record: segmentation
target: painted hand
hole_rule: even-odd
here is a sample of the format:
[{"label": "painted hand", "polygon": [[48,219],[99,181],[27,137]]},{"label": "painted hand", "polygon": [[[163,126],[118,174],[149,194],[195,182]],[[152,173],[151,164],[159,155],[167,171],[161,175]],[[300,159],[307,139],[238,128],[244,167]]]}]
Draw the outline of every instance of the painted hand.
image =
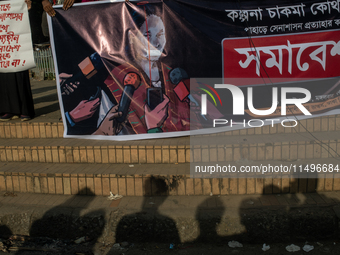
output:
[{"label": "painted hand", "polygon": [[118,112],[118,105],[117,105],[113,107],[112,107],[105,117],[102,122],[98,128],[93,134],[94,135],[109,135],[111,136],[116,135],[122,130],[123,126],[126,123],[120,123],[115,119],[122,115],[122,112]]},{"label": "painted hand", "polygon": [[84,100],[79,103],[76,108],[72,110],[69,114],[72,119],[75,123],[91,118],[100,104],[100,100],[98,97],[97,99],[90,101]]},{"label": "painted hand", "polygon": [[147,103],[144,107],[145,111],[145,119],[147,127],[148,130],[161,127],[168,116],[168,110],[169,98],[165,95],[163,95],[163,101],[159,104],[152,110],[151,111]]},{"label": "painted hand", "polygon": [[62,95],[68,95],[72,93],[76,89],[77,89],[80,83],[77,81],[73,83],[72,82],[68,83],[66,83],[67,79],[71,78],[74,75],[70,74],[62,73],[59,76],[61,89]]}]

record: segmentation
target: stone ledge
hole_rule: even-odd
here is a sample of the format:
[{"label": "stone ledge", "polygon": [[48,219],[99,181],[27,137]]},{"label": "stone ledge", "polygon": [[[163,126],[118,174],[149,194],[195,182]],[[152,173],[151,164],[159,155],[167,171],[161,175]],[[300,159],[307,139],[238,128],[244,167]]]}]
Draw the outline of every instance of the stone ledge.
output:
[{"label": "stone ledge", "polygon": [[[209,145],[196,145],[190,144],[190,139],[182,140],[188,144],[170,145],[158,145],[156,140],[154,145],[130,145],[122,146],[115,144],[107,145],[105,140],[101,144],[82,146],[82,141],[62,139],[48,142],[46,146],[41,139],[35,143],[25,139],[18,139],[15,141],[8,141],[6,146],[0,145],[0,162],[29,162],[52,163],[91,163],[108,164],[106,163],[120,164],[124,163],[129,164],[166,164],[198,162],[227,162],[273,160],[291,161],[296,160],[332,158],[340,156],[340,140],[321,140],[317,141],[313,140],[303,139],[299,141],[281,141],[276,137],[271,138],[263,137],[263,139],[257,139],[253,141],[259,143],[246,142],[238,143],[230,139],[228,145],[221,142]],[[335,137],[339,133],[334,133],[334,136],[326,136],[325,138]],[[272,142],[264,143],[265,139]],[[6,138],[1,141],[5,143]],[[20,143],[21,140],[26,142]]]},{"label": "stone ledge", "polygon": [[[339,174],[335,173],[329,178],[321,174],[317,178],[301,179],[296,179],[283,174],[282,177],[250,178],[190,178],[189,164],[176,164],[170,165],[166,168],[161,164],[157,164],[135,165],[133,168],[123,164],[118,165],[104,164],[97,164],[93,165],[85,164],[58,164],[36,163],[0,163],[0,191],[46,194],[54,194],[73,195],[86,188],[89,195],[93,194],[98,195],[108,196],[111,192],[115,194],[119,193],[124,196],[167,195],[173,196],[198,195],[226,195],[263,194],[306,193],[311,192],[336,191],[340,190],[340,181]],[[166,183],[161,194],[158,191],[160,183]]]}]

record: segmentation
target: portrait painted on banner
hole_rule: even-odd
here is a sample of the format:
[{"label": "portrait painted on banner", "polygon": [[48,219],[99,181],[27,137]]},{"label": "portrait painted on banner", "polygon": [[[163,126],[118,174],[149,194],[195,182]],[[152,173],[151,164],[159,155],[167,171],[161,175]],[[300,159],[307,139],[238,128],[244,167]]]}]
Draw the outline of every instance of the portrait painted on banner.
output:
[{"label": "portrait painted on banner", "polygon": [[[162,59],[167,55],[165,48],[167,42],[165,25],[161,17],[161,12],[150,5],[142,5],[131,8],[130,13],[131,18],[129,26],[126,30],[127,38],[124,53],[126,59],[125,63],[114,65],[113,70],[107,70],[106,77],[103,84],[97,85],[99,90],[89,99],[84,98],[75,108],[64,112],[68,125],[68,134],[77,134],[78,127],[92,119],[92,126],[96,118],[96,129],[90,134],[97,135],[115,135],[138,134],[181,131],[190,131],[190,103],[197,102],[190,94],[189,76],[183,68],[173,68],[163,63]],[[81,88],[75,80],[69,85],[66,80],[62,90],[64,100],[67,101],[67,95]],[[94,53],[89,60],[84,60],[78,67],[85,69],[89,66],[86,62],[98,62],[98,58],[102,61],[98,53]],[[103,65],[100,62],[97,66]]]}]

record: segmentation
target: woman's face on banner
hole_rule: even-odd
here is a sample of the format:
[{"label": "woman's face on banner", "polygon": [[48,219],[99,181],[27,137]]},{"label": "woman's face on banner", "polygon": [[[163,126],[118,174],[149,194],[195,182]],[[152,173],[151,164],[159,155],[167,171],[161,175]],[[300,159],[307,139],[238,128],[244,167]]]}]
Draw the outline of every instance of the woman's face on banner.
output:
[{"label": "woman's face on banner", "polygon": [[[149,60],[149,51],[150,51],[150,61],[157,61],[160,57],[163,51],[165,44],[166,44],[165,31],[164,25],[160,17],[155,15],[151,15],[147,17],[147,22],[143,23],[138,32],[137,35],[133,35],[133,39],[132,41],[134,49],[135,54],[138,60],[140,58]],[[148,39],[150,43],[150,49],[149,48]]]}]

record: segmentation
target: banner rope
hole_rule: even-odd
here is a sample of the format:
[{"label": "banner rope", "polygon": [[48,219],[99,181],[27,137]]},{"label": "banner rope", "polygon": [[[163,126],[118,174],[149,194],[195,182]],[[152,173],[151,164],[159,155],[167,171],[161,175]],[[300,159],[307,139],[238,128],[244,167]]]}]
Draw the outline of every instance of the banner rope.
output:
[{"label": "banner rope", "polygon": [[150,87],[152,87],[151,66],[150,50],[150,46],[149,33],[148,27],[147,16],[145,5],[144,6],[145,17],[146,29],[147,36],[148,46],[148,51],[149,67],[149,73],[150,83]]}]

